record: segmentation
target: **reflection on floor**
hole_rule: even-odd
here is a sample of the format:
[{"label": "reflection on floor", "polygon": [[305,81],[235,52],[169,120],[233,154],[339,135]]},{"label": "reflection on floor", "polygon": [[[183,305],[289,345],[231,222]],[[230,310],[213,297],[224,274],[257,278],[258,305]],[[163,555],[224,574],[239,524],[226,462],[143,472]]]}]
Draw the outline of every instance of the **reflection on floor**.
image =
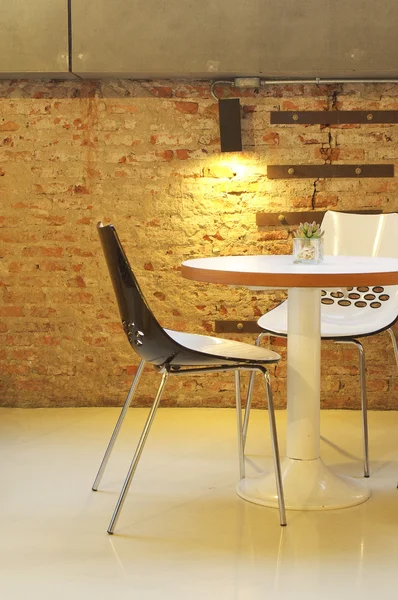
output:
[{"label": "reflection on floor", "polygon": [[[351,600],[397,597],[398,582],[398,412],[370,412],[371,477],[367,482],[373,491],[369,501],[353,508],[331,511],[308,512],[288,511],[288,527],[279,527],[277,511],[247,503],[234,493],[238,470],[234,410],[221,409],[160,409],[114,535],[108,537],[106,530],[140,430],[146,415],[145,409],[130,409],[100,490],[95,494],[90,488],[119,410],[93,409],[0,410],[1,494],[0,588],[2,599],[123,599],[252,600],[262,599]],[[322,455],[325,462],[338,472],[361,478],[362,471],[360,412],[326,411],[322,413]],[[248,474],[272,467],[266,411],[254,411],[248,439]],[[285,413],[279,411],[278,422],[282,454],[284,450]]]}]

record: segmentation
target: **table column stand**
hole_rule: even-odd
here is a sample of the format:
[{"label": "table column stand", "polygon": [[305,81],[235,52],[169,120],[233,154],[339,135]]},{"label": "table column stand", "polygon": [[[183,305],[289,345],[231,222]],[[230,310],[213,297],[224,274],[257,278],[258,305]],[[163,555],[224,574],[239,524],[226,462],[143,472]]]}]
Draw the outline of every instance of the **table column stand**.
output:
[{"label": "table column stand", "polygon": [[[349,477],[336,475],[324,464],[320,457],[320,360],[321,356],[320,311],[320,290],[316,288],[291,288],[288,293],[287,402],[287,440],[286,457],[282,462],[282,471],[286,508],[301,510],[312,510],[333,509],[353,506],[364,502],[370,495],[370,491],[363,482]],[[277,508],[278,504],[274,473],[259,475],[241,480],[237,488],[237,494],[246,500],[259,504]]]}]

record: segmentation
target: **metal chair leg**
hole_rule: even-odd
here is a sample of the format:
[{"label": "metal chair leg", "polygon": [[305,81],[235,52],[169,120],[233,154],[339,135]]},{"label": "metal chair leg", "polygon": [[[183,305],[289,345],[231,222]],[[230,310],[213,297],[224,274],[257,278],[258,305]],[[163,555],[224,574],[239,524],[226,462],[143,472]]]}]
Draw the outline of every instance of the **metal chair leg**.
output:
[{"label": "metal chair leg", "polygon": [[358,351],[359,355],[360,378],[361,398],[362,427],[363,433],[363,443],[364,465],[364,477],[370,477],[369,460],[369,452],[368,429],[367,401],[366,380],[366,374],[365,353],[362,344],[357,340],[335,340],[336,343],[344,344],[343,343],[355,345]]},{"label": "metal chair leg", "polygon": [[388,328],[387,330],[390,335],[393,346],[395,358],[398,367],[398,348],[396,338],[392,328]]},{"label": "metal chair leg", "polygon": [[139,461],[148,435],[161,399],[168,377],[168,373],[166,370],[163,374],[159,387],[139,441],[131,464],[112,517],[107,532],[112,535],[124,503],[128,491]]},{"label": "metal chair leg", "polygon": [[282,480],[280,461],[278,443],[277,433],[273,400],[272,391],[269,373],[266,371],[264,374],[265,381],[269,416],[271,438],[273,449],[273,455],[275,475],[278,497],[280,520],[281,527],[287,525],[286,517],[285,504]]},{"label": "metal chair leg", "polygon": [[239,467],[240,479],[245,479],[245,463],[243,443],[242,418],[241,396],[240,389],[240,374],[239,370],[235,370],[234,374],[235,376],[235,386],[236,408],[237,419],[238,441]]},{"label": "metal chair leg", "polygon": [[[243,451],[244,451],[246,443],[248,425],[249,423],[250,414],[252,398],[252,394],[254,385],[255,371],[252,371],[250,375],[246,404],[244,416],[243,427]],[[268,333],[267,332],[260,333],[255,342],[255,346],[259,346],[262,338]]]},{"label": "metal chair leg", "polygon": [[145,361],[141,360],[137,370],[136,374],[129,391],[123,407],[113,432],[96,477],[92,487],[92,491],[97,491],[104,472],[118,435],[123,422],[139,382],[141,376],[145,366]]},{"label": "metal chair leg", "polygon": [[368,428],[367,400],[366,379],[366,372],[365,355],[363,347],[361,343],[357,341],[356,343],[359,354],[360,370],[361,392],[362,425],[363,433],[364,470],[364,477],[370,477],[369,460],[369,451]]},{"label": "metal chair leg", "polygon": [[[395,357],[397,366],[398,366],[398,348],[396,338],[392,328],[388,328],[387,330],[390,335],[393,347]],[[398,482],[397,484],[397,490],[398,488]]]}]

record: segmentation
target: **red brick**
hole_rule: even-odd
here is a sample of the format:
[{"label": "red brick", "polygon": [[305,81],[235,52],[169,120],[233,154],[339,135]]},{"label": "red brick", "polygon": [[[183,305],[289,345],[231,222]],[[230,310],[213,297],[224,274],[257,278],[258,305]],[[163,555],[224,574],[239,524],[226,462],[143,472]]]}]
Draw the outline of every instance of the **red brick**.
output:
[{"label": "red brick", "polygon": [[50,318],[54,316],[56,314],[56,310],[54,308],[46,307],[32,307],[30,310],[30,314],[34,317],[46,318]]},{"label": "red brick", "polygon": [[156,86],[151,89],[152,94],[155,96],[163,98],[167,98],[172,97],[173,93],[171,87],[163,86]]},{"label": "red brick", "polygon": [[63,248],[59,247],[48,247],[34,246],[32,247],[24,247],[22,254],[25,256],[35,257],[35,256],[58,257],[63,257]]},{"label": "red brick", "polygon": [[58,346],[61,344],[61,340],[52,336],[43,336],[37,339],[37,343],[40,345],[47,346]]},{"label": "red brick", "polygon": [[66,222],[66,217],[53,215],[49,216],[43,216],[39,215],[38,218],[48,222],[50,225],[61,226],[59,225],[64,225]]},{"label": "red brick", "polygon": [[263,140],[266,144],[271,145],[275,145],[273,146],[279,145],[279,134],[276,132],[268,132],[267,134],[263,135]]},{"label": "red brick", "polygon": [[258,239],[259,243],[260,242],[271,240],[276,240],[287,239],[288,237],[288,231],[283,229],[282,230],[266,231],[261,233],[261,234]]},{"label": "red brick", "polygon": [[173,159],[174,155],[174,152],[171,150],[165,150],[161,151],[157,151],[155,154],[157,158],[158,157],[163,159],[168,162],[169,162]]},{"label": "red brick", "polygon": [[23,308],[24,307],[18,306],[0,306],[0,317],[24,317],[25,315]]},{"label": "red brick", "polygon": [[38,268],[42,271],[51,272],[58,272],[67,271],[69,267],[67,263],[62,262],[50,261],[40,261],[39,266]]},{"label": "red brick", "polygon": [[87,287],[85,281],[82,276],[78,275],[72,279],[69,279],[67,283],[68,287],[74,287],[83,288]]},{"label": "red brick", "polygon": [[183,149],[177,149],[176,152],[177,158],[180,160],[186,160],[189,158],[190,152],[189,150]]},{"label": "red brick", "polygon": [[14,363],[6,362],[8,363],[4,363],[1,367],[3,374],[12,375],[28,375],[30,372],[30,366],[19,363]]},{"label": "red brick", "polygon": [[80,185],[75,185],[72,190],[74,194],[89,194],[90,192],[88,188],[84,185],[78,184]]},{"label": "red brick", "polygon": [[91,293],[83,292],[73,292],[75,293],[70,292],[68,295],[68,301],[72,303],[81,304],[90,304],[90,305],[94,303],[94,298],[92,294]]},{"label": "red brick", "polygon": [[19,124],[11,121],[7,121],[5,122],[0,124],[0,131],[3,132],[11,131],[15,131],[19,129]]},{"label": "red brick", "polygon": [[175,102],[175,107],[177,111],[182,113],[189,114],[194,114],[198,112],[199,105],[195,102]]}]

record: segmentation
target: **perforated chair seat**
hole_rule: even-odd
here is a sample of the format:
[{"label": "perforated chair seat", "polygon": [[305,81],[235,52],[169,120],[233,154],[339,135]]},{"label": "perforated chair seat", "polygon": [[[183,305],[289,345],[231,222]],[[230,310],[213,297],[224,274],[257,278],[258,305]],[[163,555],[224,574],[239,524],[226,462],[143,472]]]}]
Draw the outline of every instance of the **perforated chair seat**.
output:
[{"label": "perforated chair seat", "polygon": [[[323,290],[321,302],[327,300],[330,304],[321,303],[321,335],[322,339],[356,338],[371,335],[389,328],[396,321],[398,301],[396,286],[378,286],[375,292],[373,287],[366,291],[360,291],[350,288]],[[265,314],[258,319],[258,325],[267,332],[280,336],[287,336],[288,299],[278,306]],[[366,295],[375,297],[375,299],[365,300]],[[338,303],[350,302],[349,306],[339,305]],[[354,302],[360,303],[362,305],[357,307]],[[378,304],[373,308],[371,304]]]}]

